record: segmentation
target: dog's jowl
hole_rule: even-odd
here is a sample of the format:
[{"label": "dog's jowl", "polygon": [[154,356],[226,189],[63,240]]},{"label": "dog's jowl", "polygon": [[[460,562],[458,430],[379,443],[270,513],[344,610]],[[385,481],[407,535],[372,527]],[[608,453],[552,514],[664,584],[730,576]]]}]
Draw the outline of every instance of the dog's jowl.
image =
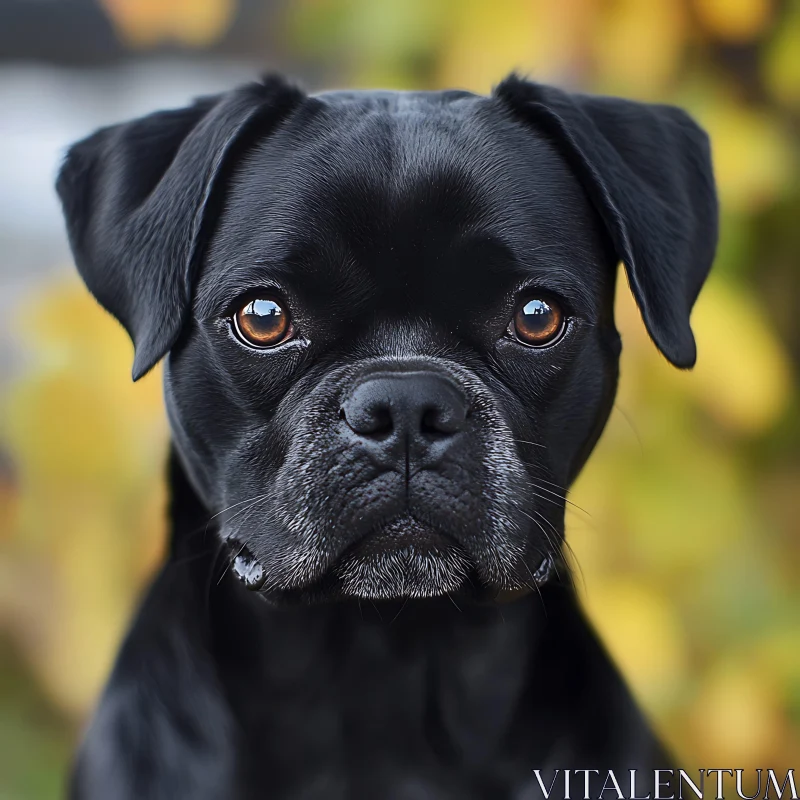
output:
[{"label": "dog's jowl", "polygon": [[707,137],[680,109],[563,92],[511,76],[488,97],[462,92],[335,92],[308,96],[278,77],[100,131],[70,148],[57,183],[78,268],[93,295],[126,327],[135,344],[134,379],[163,359],[170,432],[171,549],[128,634],[77,759],[71,787],[75,798],[326,798],[540,798],[540,776],[559,770],[653,770],[672,766],[579,610],[562,553],[566,494],[602,431],[614,399],[620,346],[611,308],[620,261],[654,345],[676,367],[690,368],[696,358],[689,313],[712,262],[717,234],[717,207]]}]

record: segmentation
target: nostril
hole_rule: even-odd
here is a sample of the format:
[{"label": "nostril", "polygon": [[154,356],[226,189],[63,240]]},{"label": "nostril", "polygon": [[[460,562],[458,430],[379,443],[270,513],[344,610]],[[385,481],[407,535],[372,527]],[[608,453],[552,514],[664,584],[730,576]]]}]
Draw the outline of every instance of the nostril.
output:
[{"label": "nostril", "polygon": [[385,402],[360,402],[358,398],[351,400],[345,402],[340,411],[340,416],[354,432],[362,436],[377,437],[384,436],[392,433],[394,426],[390,405]]},{"label": "nostril", "polygon": [[439,429],[437,421],[438,417],[438,410],[433,408],[425,410],[421,418],[420,428],[422,433],[432,435],[440,434],[442,432]]},{"label": "nostril", "polygon": [[424,434],[430,436],[447,436],[452,435],[463,429],[467,413],[463,406],[442,407],[432,406],[424,410],[420,420],[420,431]]},{"label": "nostril", "polygon": [[431,436],[438,436],[449,435],[450,431],[445,429],[441,420],[442,415],[439,409],[433,408],[429,408],[423,412],[420,422],[420,429],[422,433]]},{"label": "nostril", "polygon": [[393,421],[391,412],[388,407],[379,407],[372,410],[368,418],[360,427],[358,433],[366,433],[374,436],[387,435],[391,433],[393,429]]}]

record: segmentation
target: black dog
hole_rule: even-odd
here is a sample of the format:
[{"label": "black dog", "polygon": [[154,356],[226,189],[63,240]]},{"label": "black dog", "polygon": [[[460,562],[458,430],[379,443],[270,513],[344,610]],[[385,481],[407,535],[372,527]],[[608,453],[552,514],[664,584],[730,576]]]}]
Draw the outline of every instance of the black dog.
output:
[{"label": "black dog", "polygon": [[[126,327],[135,342],[134,379],[166,355],[165,392],[174,445],[170,463],[172,549],[128,636],[79,756],[71,791],[78,798],[541,798],[555,775],[551,797],[564,796],[563,770],[587,770],[593,797],[609,770],[648,769],[636,791],[646,795],[654,769],[672,766],[580,612],[562,560],[564,496],[600,436],[615,395],[620,347],[612,312],[616,267],[621,260],[651,338],[671,363],[687,369],[696,360],[689,313],[712,262],[717,234],[717,208],[707,136],[677,108],[566,93],[511,76],[489,98],[464,92],[334,92],[308,97],[278,77],[98,132],[70,149],[58,181],[77,266],[92,292]],[[573,776],[573,797],[583,796],[583,778]]]}]

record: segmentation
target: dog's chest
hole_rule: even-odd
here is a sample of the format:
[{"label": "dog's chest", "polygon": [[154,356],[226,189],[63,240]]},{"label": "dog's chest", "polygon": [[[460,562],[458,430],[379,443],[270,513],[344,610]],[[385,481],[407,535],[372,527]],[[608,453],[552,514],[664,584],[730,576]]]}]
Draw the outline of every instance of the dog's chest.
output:
[{"label": "dog's chest", "polygon": [[386,636],[384,628],[364,628],[332,651],[326,646],[324,657],[311,641],[298,642],[290,658],[267,659],[265,689],[257,698],[240,697],[236,705],[248,740],[249,762],[257,773],[269,775],[281,788],[278,796],[310,798],[459,798],[517,796],[508,790],[530,775],[527,768],[515,769],[507,751],[524,675],[525,659],[508,658],[500,675],[497,669],[505,650],[503,641],[483,642],[473,650],[425,642],[409,645]]}]

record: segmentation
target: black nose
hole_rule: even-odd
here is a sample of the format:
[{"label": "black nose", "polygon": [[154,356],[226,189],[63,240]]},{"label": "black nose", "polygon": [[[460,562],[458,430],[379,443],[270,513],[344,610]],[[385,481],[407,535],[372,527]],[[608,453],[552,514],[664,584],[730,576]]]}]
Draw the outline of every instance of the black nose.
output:
[{"label": "black nose", "polygon": [[342,409],[347,425],[363,439],[382,443],[387,455],[401,446],[417,458],[430,453],[436,444],[453,437],[465,427],[468,408],[465,396],[455,384],[436,373],[418,371],[374,375],[359,383],[344,402]]}]

